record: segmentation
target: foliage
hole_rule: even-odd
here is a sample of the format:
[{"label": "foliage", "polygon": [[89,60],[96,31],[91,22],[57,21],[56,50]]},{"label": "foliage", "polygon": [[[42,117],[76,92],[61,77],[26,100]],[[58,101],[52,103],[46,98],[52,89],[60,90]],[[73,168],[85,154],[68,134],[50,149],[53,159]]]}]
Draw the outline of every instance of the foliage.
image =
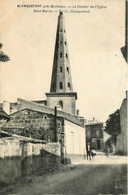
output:
[{"label": "foliage", "polygon": [[43,127],[35,128],[31,125],[29,126],[28,126],[23,129],[22,130],[19,134],[26,137],[30,137],[34,139],[38,139],[48,141],[50,137],[49,138],[51,129],[50,128],[48,129],[44,129]]},{"label": "foliage", "polygon": [[119,110],[117,110],[112,114],[110,114],[108,120],[107,118],[106,125],[104,131],[109,134],[113,136],[114,135],[118,135],[120,132],[120,115]]},{"label": "foliage", "polygon": [[[0,60],[1,62],[5,62],[9,61],[9,57],[6,55],[1,51],[0,52]],[[2,44],[0,42],[0,50],[2,48]]]}]

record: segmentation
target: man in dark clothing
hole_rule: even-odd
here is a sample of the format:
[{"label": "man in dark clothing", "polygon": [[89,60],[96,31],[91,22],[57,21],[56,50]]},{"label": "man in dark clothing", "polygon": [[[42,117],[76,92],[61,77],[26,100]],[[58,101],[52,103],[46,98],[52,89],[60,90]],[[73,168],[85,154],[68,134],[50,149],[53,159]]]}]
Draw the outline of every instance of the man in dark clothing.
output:
[{"label": "man in dark clothing", "polygon": [[87,146],[87,160],[90,159],[91,161],[91,150],[90,143],[88,143]]}]

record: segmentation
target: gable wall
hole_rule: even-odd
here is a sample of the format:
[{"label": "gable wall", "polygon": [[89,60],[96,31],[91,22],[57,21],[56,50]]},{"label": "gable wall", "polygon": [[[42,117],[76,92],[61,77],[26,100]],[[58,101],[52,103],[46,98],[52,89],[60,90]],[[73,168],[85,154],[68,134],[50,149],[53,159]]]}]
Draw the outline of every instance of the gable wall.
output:
[{"label": "gable wall", "polygon": [[[42,139],[42,135],[44,140],[49,141],[49,142],[54,141],[55,137],[54,124],[54,116],[52,115],[47,114],[34,111],[27,109],[25,109],[18,112],[14,113],[10,115],[10,121],[8,122],[0,121],[1,128],[6,131],[12,133],[12,132],[19,135],[30,137],[38,139]],[[61,130],[61,120],[58,119],[57,122],[60,132]]]}]

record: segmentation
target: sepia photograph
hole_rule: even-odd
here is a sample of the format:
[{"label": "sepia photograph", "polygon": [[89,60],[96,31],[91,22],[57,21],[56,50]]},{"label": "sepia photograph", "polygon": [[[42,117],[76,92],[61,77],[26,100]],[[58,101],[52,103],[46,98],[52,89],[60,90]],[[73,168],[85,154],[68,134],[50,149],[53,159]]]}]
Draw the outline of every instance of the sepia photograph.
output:
[{"label": "sepia photograph", "polygon": [[128,49],[128,0],[61,0],[0,0],[0,195],[47,195],[51,194],[60,195],[109,195],[114,194],[127,195],[128,190],[127,175],[127,165],[128,161],[127,154],[127,141],[128,107],[127,103],[128,95],[127,81]]}]

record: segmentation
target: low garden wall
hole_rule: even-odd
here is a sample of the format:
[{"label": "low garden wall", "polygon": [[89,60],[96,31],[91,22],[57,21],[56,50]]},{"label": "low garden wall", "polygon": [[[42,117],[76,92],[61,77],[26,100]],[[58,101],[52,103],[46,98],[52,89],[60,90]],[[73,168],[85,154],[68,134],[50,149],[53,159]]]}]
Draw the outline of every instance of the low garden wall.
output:
[{"label": "low garden wall", "polygon": [[[4,140],[3,143],[0,139],[0,146],[2,150],[2,146],[3,147],[5,153],[1,150],[0,163],[0,192],[6,186],[15,184],[15,182],[27,176],[42,175],[48,172],[54,171],[58,169],[61,165],[60,149],[60,145],[61,144],[57,143],[39,144],[27,143],[20,141]],[[12,152],[13,148],[15,150]],[[20,150],[17,149],[20,148]]]}]

